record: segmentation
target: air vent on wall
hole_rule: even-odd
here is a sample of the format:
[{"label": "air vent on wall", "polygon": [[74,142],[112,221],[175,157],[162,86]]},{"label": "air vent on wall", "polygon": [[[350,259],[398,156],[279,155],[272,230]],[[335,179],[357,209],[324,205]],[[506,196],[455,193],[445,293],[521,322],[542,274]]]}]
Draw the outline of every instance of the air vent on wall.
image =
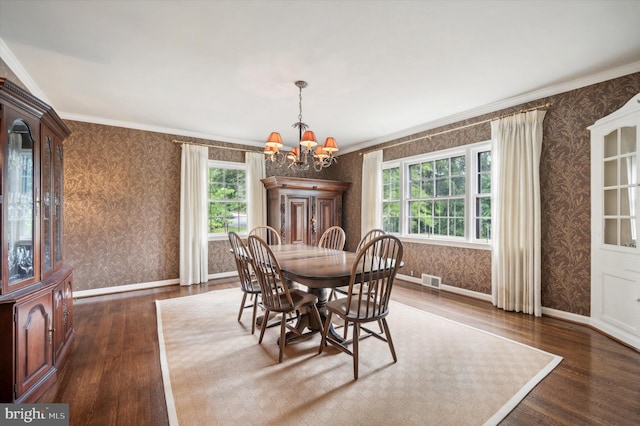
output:
[{"label": "air vent on wall", "polygon": [[422,285],[427,286],[433,288],[439,289],[441,284],[441,277],[434,276],[426,274],[422,274]]}]

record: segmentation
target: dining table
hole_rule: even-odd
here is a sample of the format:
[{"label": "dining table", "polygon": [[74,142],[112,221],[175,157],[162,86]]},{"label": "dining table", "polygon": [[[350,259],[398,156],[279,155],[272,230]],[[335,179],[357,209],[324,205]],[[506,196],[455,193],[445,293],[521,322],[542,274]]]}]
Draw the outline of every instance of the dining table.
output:
[{"label": "dining table", "polygon": [[[332,288],[349,285],[352,265],[356,258],[356,253],[301,244],[270,245],[270,247],[278,262],[284,278],[307,287],[308,292],[315,295],[318,300],[316,305],[323,322],[326,318],[326,305]],[[313,332],[321,332],[324,324],[317,324],[311,315],[307,313],[301,315],[296,324],[296,328],[301,334],[306,327]],[[289,333],[286,338],[287,343],[293,342],[301,338],[294,333]],[[332,324],[329,331],[338,341],[343,339],[336,333]],[[303,333],[305,337],[310,333]]]}]

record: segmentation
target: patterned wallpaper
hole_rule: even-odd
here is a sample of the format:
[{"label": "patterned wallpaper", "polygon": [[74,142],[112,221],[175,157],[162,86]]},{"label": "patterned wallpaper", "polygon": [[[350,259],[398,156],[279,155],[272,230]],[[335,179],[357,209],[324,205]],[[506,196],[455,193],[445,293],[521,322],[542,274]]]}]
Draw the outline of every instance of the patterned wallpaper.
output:
[{"label": "patterned wallpaper", "polygon": [[[75,266],[74,284],[77,290],[82,290],[175,279],[179,277],[180,173],[181,144],[172,143],[173,139],[203,143],[210,141],[74,121],[66,121],[73,133],[65,144],[65,261]],[[210,241],[209,246],[209,272],[214,273],[234,271],[235,265],[227,241]],[[232,150],[210,150],[210,159],[244,162],[244,153]]]},{"label": "patterned wallpaper", "polygon": [[[630,75],[546,98],[385,143],[382,147],[434,133],[551,102],[554,106],[548,110],[544,122],[543,148],[540,165],[542,216],[542,306],[586,316],[590,313],[590,133],[587,128],[597,120],[618,109],[640,91],[640,72]],[[404,273],[413,270],[418,275],[425,273],[441,276],[444,284],[488,294],[491,288],[491,260],[489,251],[446,247],[424,244],[406,243]],[[484,123],[449,133],[384,149],[384,161],[391,160],[490,139],[490,123]],[[362,159],[358,152],[340,157],[341,179],[353,182],[345,203],[346,224],[351,248],[359,233],[360,180]]]},{"label": "patterned wallpaper", "polygon": [[[76,267],[75,286],[80,290],[173,279],[178,278],[180,148],[172,139],[206,142],[198,139],[71,121],[66,121],[73,133],[65,145],[65,260]],[[536,101],[382,144],[388,145],[549,102],[554,104],[545,116],[543,148],[540,168],[542,203],[542,304],[546,307],[582,315],[590,315],[590,135],[586,127],[619,108],[640,91],[640,72]],[[444,284],[489,294],[491,278],[490,251],[411,243],[405,243],[405,272],[426,273],[442,276]],[[310,171],[297,176],[347,181],[352,183],[344,198],[344,225],[347,236],[347,249],[354,249],[360,236],[360,217],[362,153],[349,153],[338,157],[338,164],[320,172]],[[384,149],[384,160],[390,160],[490,139],[490,124],[485,123],[427,139],[423,139]],[[214,273],[234,271],[234,263],[228,251],[228,242],[220,241],[209,244],[209,272]],[[212,158],[244,162],[243,152],[211,149]],[[16,77],[0,59],[0,76]],[[267,166],[267,175],[292,175]]]}]

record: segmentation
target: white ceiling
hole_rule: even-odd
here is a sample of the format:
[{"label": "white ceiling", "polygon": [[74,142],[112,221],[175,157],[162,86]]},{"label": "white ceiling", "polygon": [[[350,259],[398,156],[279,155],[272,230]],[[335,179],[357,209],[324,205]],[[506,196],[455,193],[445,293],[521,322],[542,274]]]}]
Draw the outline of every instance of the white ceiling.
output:
[{"label": "white ceiling", "polygon": [[290,1],[48,0],[0,0],[0,55],[32,92],[52,105],[63,118],[261,146],[270,131],[279,131],[290,146],[298,134],[291,126],[298,118],[298,91],[293,82],[303,79],[310,84],[303,92],[303,119],[320,139],[335,136],[343,152],[377,142],[505,107],[609,78],[640,71],[640,0],[390,1]]}]

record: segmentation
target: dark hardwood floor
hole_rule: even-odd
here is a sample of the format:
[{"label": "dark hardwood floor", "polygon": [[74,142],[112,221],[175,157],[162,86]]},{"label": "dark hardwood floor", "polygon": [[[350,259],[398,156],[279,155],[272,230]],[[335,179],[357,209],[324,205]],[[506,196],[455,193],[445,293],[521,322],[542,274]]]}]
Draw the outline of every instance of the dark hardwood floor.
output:
[{"label": "dark hardwood floor", "polygon": [[[505,312],[493,307],[490,303],[414,285],[398,282],[394,290],[394,300],[564,357],[560,365],[526,396],[524,400],[504,419],[502,425],[640,425],[640,353],[613,340],[585,326],[548,317],[536,318],[527,315]],[[74,319],[76,338],[73,350],[62,369],[58,373],[58,382],[38,401],[70,403],[70,425],[164,425],[168,423],[159,359],[155,300],[177,297],[237,286],[236,283],[208,284],[189,287],[176,286],[75,300]]]}]

